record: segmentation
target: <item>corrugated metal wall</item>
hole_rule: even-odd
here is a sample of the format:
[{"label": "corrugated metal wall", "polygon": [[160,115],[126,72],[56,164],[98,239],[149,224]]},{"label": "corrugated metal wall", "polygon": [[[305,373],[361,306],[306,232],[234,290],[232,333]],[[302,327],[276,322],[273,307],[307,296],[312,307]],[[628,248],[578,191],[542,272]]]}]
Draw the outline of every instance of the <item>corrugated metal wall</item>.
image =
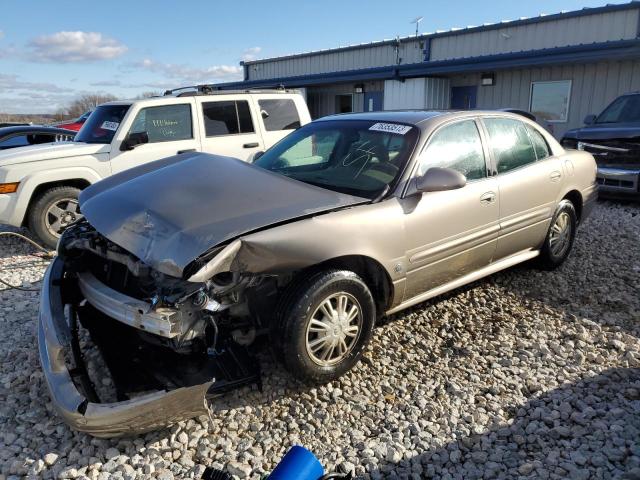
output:
[{"label": "corrugated metal wall", "polygon": [[541,22],[513,27],[506,26],[502,28],[435,38],[431,41],[431,60],[443,60],[557,47],[636,38],[638,26],[638,18],[639,10],[635,9]]},{"label": "corrugated metal wall", "polygon": [[[581,16],[577,17],[551,20],[516,26],[506,24],[501,28],[472,32],[457,32],[431,38],[430,43],[430,60],[437,60],[494,54],[580,44],[636,38],[640,10],[636,8]],[[341,50],[313,53],[255,63],[248,62],[247,67],[249,80],[256,80],[353,70],[362,68],[386,66],[396,64],[398,55],[402,64],[423,62],[424,58],[425,39],[404,38],[401,43],[399,53],[396,54],[395,42],[364,45]]]},{"label": "corrugated metal wall", "polygon": [[416,63],[424,60],[424,54],[421,45],[424,42],[404,41],[400,45],[400,53],[396,54],[395,45],[390,44],[375,46],[364,46],[360,48],[316,54],[312,54],[280,60],[276,59],[261,63],[247,65],[249,80],[257,80],[266,79],[350,70],[373,67],[393,65],[397,63],[397,56],[401,58],[401,63]]},{"label": "corrugated metal wall", "polygon": [[450,96],[450,81],[446,78],[416,78],[403,81],[393,80],[388,80],[384,82],[384,110],[411,109],[444,109],[449,108]]},{"label": "corrugated metal wall", "polygon": [[[489,87],[478,86],[477,109],[515,108],[529,110],[531,82],[550,80],[572,80],[568,123],[553,123],[551,128],[555,136],[559,138],[568,129],[580,127],[585,116],[591,113],[599,113],[619,95],[633,91],[640,91],[640,60],[546,67],[496,72],[496,85]],[[474,74],[451,77],[451,86],[480,85],[480,76]]]}]

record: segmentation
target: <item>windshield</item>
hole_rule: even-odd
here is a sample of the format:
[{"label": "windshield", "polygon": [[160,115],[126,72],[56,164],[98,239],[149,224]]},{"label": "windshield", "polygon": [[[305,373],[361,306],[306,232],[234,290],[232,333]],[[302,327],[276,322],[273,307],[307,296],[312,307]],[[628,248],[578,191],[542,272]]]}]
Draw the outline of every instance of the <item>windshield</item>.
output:
[{"label": "windshield", "polygon": [[616,98],[597,118],[596,123],[600,124],[605,123],[621,123],[640,122],[640,95],[629,95]]},{"label": "windshield", "polygon": [[374,199],[398,179],[418,139],[418,129],[414,127],[395,123],[368,121],[339,120],[315,122],[293,132],[267,151],[254,164],[263,168],[303,182],[343,193]]},{"label": "windshield", "polygon": [[78,133],[75,138],[75,142],[93,143],[110,144],[130,105],[104,105],[98,107],[91,114]]}]

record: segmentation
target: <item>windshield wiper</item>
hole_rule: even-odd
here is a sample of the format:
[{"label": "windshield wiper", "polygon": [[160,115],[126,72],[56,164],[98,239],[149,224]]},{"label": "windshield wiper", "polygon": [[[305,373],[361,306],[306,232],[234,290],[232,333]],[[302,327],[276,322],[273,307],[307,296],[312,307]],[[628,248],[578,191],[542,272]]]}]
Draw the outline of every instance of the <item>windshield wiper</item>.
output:
[{"label": "windshield wiper", "polygon": [[386,184],[381,193],[372,200],[371,203],[377,203],[379,202],[386,196],[390,189],[389,184]]}]

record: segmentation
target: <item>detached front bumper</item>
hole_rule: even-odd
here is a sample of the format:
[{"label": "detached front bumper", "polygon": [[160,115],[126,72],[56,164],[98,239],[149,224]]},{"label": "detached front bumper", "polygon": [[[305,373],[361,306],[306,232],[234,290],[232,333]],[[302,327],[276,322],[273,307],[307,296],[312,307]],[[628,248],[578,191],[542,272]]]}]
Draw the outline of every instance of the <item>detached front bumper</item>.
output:
[{"label": "detached front bumper", "polygon": [[631,196],[640,197],[640,168],[630,169],[625,169],[599,166],[597,172],[597,181],[599,185],[599,190],[603,195],[624,196]]},{"label": "detached front bumper", "polygon": [[[60,258],[55,258],[46,272],[42,287],[38,326],[38,342],[41,365],[50,391],[52,402],[59,413],[72,428],[99,437],[110,437],[128,434],[136,434],[159,428],[173,422],[207,413],[206,397],[214,383],[213,379],[209,382],[189,387],[181,388],[170,391],[159,391],[129,400],[112,403],[92,403],[78,389],[72,378],[72,374],[65,362],[65,357],[72,358],[72,333],[64,311],[62,299],[63,263]],[[76,362],[81,360],[75,357]]]}]

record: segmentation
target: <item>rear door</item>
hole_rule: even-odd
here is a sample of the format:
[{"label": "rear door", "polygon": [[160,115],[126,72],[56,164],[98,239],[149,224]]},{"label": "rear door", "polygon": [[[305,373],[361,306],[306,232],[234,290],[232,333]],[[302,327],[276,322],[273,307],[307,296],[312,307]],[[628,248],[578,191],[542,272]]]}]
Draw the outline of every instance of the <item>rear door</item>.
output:
[{"label": "rear door", "polygon": [[[146,163],[182,153],[200,150],[199,132],[196,127],[197,119],[193,97],[184,99],[176,99],[175,103],[155,105],[141,106],[136,112],[132,112],[125,126],[126,132],[114,142],[111,152],[112,174]],[[131,150],[121,151],[120,146],[128,134],[146,132],[148,137],[148,143],[138,145]]]},{"label": "rear door", "polygon": [[209,96],[197,97],[197,107],[202,120],[200,124],[200,130],[203,151],[214,154],[238,158],[244,161],[248,161],[252,159],[256,152],[265,150],[264,142],[258,126],[258,114],[251,101],[250,96],[246,95],[226,95],[216,98],[216,94]]},{"label": "rear door", "polygon": [[298,102],[303,102],[302,97],[296,98],[275,93],[277,94],[263,94],[253,98],[258,113],[266,150],[290,133],[301,126],[305,122],[303,116],[307,107],[303,110],[298,106]]},{"label": "rear door", "polygon": [[491,262],[496,246],[499,229],[499,198],[496,178],[489,176],[488,152],[483,147],[479,126],[475,119],[466,119],[445,125],[434,132],[419,157],[416,176],[423,175],[430,167],[442,167],[451,168],[465,174],[468,183],[462,188],[448,191],[423,193],[411,211],[407,212],[405,223],[407,243],[407,286],[405,292],[406,300],[486,266]]},{"label": "rear door", "polygon": [[482,121],[485,127],[492,157],[494,171],[497,175],[500,197],[500,236],[498,240],[495,258],[497,260],[528,249],[538,248],[542,244],[555,208],[557,197],[560,193],[562,172],[560,160],[551,155],[551,151],[543,136],[538,132],[537,128],[516,119],[503,117],[485,117]]}]

